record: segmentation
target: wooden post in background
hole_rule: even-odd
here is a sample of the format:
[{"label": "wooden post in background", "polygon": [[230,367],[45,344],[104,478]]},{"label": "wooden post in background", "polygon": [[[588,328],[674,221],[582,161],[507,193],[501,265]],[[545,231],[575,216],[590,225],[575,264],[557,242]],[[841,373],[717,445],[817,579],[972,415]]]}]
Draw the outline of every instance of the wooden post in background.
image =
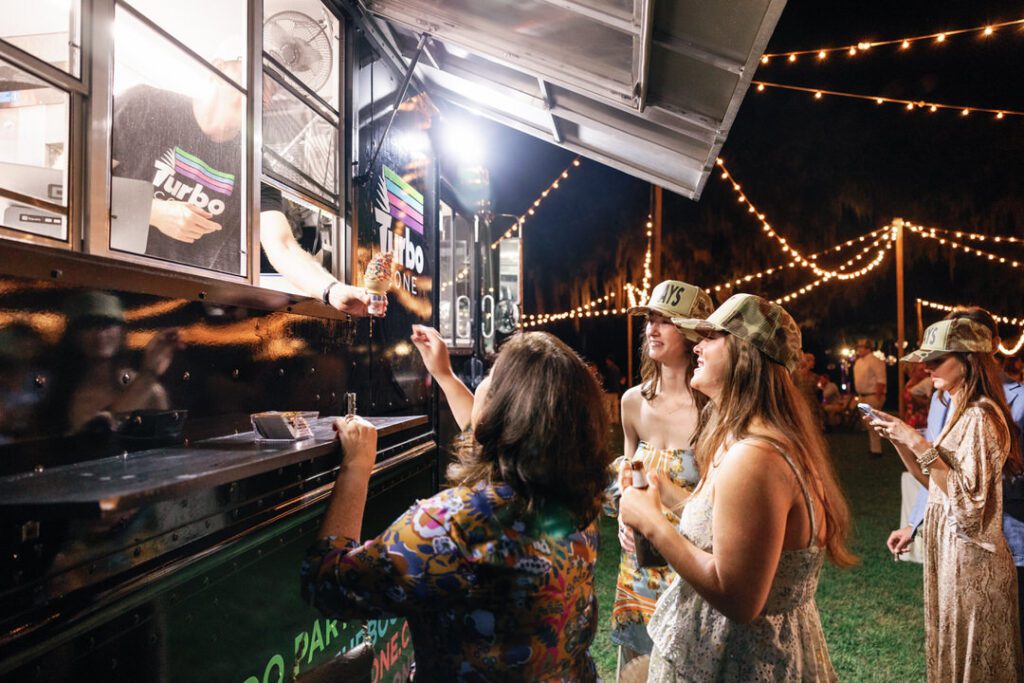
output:
[{"label": "wooden post in background", "polygon": [[[905,351],[905,313],[904,290],[904,222],[902,218],[895,218],[892,223],[895,232],[896,246],[897,310],[897,358],[902,357]],[[898,415],[902,419],[905,414],[905,402],[904,398],[905,374],[902,364],[897,361],[898,390]]]},{"label": "wooden post in background", "polygon": [[659,186],[654,185],[653,188],[653,209],[652,213],[653,231],[652,273],[653,277],[652,286],[662,282],[662,223],[663,201],[663,189]]}]

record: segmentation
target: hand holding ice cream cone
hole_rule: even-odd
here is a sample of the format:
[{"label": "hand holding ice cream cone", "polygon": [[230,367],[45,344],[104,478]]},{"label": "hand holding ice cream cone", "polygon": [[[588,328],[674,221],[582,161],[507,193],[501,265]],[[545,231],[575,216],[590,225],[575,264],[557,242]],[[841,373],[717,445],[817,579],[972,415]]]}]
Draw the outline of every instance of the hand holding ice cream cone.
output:
[{"label": "hand holding ice cream cone", "polygon": [[384,316],[387,306],[387,292],[391,284],[391,276],[392,254],[388,252],[379,252],[373,255],[367,267],[364,277],[364,286],[370,294],[370,300],[368,311],[371,316]]}]

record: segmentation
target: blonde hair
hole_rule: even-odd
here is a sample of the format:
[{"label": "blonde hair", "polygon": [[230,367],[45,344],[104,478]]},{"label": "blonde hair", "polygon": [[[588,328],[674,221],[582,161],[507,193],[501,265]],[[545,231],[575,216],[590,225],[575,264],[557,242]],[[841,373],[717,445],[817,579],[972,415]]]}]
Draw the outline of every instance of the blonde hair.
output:
[{"label": "blonde hair", "polygon": [[825,545],[830,560],[838,566],[852,566],[858,561],[846,545],[851,526],[850,512],[831,462],[825,440],[810,411],[810,407],[800,394],[786,368],[772,361],[761,351],[749,343],[730,334],[725,334],[730,361],[729,369],[718,404],[708,403],[703,420],[705,425],[697,441],[696,458],[702,472],[706,472],[716,454],[733,443],[752,436],[751,426],[758,422],[781,434],[787,451],[804,474],[808,485],[818,492],[824,509],[826,530]]}]

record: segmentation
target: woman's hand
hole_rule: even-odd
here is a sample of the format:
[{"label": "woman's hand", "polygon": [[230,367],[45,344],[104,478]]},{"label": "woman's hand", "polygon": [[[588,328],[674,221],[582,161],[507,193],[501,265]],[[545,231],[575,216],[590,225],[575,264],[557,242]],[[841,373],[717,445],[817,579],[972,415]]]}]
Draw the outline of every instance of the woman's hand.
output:
[{"label": "woman's hand", "polygon": [[376,458],[377,446],[377,431],[373,425],[359,416],[350,415],[343,418],[339,418],[334,421],[333,427],[337,433],[343,452],[343,470],[353,468],[365,471],[367,476],[372,469]]},{"label": "woman's hand", "polygon": [[420,325],[412,325],[412,331],[411,340],[419,352],[428,371],[434,377],[439,379],[453,374],[447,345],[437,330],[431,327]]},{"label": "woman's hand", "polygon": [[168,329],[154,335],[147,344],[144,350],[142,362],[140,367],[141,371],[150,373],[154,378],[161,377],[166,371],[172,361],[175,351],[183,349],[185,344],[180,340],[177,329]]},{"label": "woman's hand", "polygon": [[652,474],[648,488],[641,490],[630,485],[622,491],[619,515],[623,522],[646,536],[650,536],[656,527],[662,523],[667,523],[663,514],[661,500],[657,481],[659,476]]},{"label": "woman's hand", "polygon": [[902,554],[907,552],[910,545],[913,541],[914,533],[914,529],[910,526],[906,526],[891,533],[887,541],[887,547],[896,560]]},{"label": "woman's hand", "polygon": [[881,436],[898,445],[902,445],[915,452],[923,445],[927,449],[927,442],[917,431],[898,418],[876,409],[868,419],[869,428],[873,429]]},{"label": "woman's hand", "polygon": [[618,518],[618,538],[620,546],[622,550],[631,554],[635,553],[635,548],[634,535],[632,529],[624,523],[620,515]]}]

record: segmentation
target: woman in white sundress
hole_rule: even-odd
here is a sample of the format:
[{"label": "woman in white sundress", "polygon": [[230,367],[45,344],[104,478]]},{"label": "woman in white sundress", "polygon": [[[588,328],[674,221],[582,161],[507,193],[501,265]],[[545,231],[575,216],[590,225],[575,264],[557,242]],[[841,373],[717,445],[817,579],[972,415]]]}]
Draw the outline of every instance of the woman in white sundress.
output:
[{"label": "woman in white sundress", "polygon": [[692,386],[709,397],[706,421],[695,450],[703,478],[682,512],[678,530],[666,521],[660,510],[660,477],[646,491],[625,487],[619,510],[625,522],[647,536],[680,576],[660,599],[647,629],[654,643],[649,681],[836,681],[814,599],[820,571],[826,554],[836,565],[849,566],[856,561],[844,544],[850,523],[846,502],[837,482],[821,433],[790,375],[801,357],[801,334],[793,318],[781,307],[754,295],[736,294],[706,319],[673,319],[680,328],[695,331],[705,337],[695,348],[698,358]]}]

